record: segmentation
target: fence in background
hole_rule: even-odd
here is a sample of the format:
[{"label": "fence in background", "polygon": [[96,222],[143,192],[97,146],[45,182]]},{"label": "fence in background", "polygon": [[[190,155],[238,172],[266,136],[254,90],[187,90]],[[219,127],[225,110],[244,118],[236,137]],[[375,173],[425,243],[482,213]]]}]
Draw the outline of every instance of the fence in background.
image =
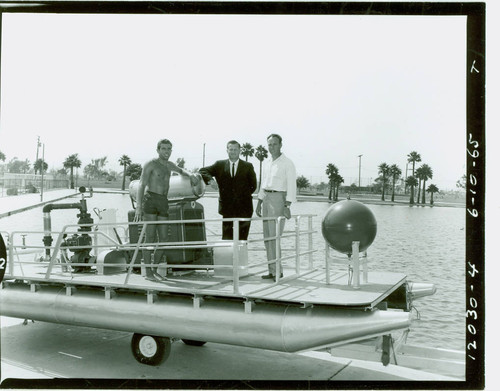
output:
[{"label": "fence in background", "polygon": [[[4,173],[0,175],[0,197],[28,193],[40,193],[42,186],[42,176],[33,174]],[[51,189],[60,189],[69,188],[69,179],[57,179],[50,175],[43,175],[43,191]]]}]

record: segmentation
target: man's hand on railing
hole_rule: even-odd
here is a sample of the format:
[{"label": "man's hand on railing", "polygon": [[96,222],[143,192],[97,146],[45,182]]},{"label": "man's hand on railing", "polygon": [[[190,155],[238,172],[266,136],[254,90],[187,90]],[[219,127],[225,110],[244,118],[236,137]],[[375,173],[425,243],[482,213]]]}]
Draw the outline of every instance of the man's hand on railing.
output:
[{"label": "man's hand on railing", "polygon": [[258,217],[262,217],[262,200],[258,200],[258,202],[256,208],[256,213]]}]

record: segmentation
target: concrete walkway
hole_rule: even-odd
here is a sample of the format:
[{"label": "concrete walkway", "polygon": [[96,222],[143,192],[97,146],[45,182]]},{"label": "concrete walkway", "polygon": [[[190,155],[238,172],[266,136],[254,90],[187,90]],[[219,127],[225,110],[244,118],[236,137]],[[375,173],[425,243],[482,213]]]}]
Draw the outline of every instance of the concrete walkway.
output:
[{"label": "concrete walkway", "polygon": [[324,382],[325,389],[333,389],[336,381],[399,381],[403,380],[426,381],[449,381],[458,379],[419,371],[392,364],[385,367],[380,361],[363,361],[332,356],[324,351],[313,351],[295,354],[208,342],[202,347],[189,346],[179,341],[172,342],[169,358],[157,367],[139,364],[133,357],[130,342],[133,333],[35,321],[23,325],[23,319],[1,317],[2,323],[1,342],[2,346],[1,365],[1,378],[28,379],[51,377],[77,379],[126,379],[146,380],[205,381],[271,381],[288,382],[286,389],[309,388],[312,384],[303,384],[299,388],[291,382]]},{"label": "concrete walkway", "polygon": [[42,198],[40,193],[34,193],[11,196],[5,196],[0,198],[0,218],[4,217],[30,209],[41,206],[47,203],[54,202],[74,195],[79,194],[77,189],[55,189],[44,191]]}]

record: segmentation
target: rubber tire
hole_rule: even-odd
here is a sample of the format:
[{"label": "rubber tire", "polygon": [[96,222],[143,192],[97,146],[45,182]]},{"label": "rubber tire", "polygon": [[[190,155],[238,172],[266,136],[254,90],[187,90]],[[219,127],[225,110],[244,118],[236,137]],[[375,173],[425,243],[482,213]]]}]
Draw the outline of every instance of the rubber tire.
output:
[{"label": "rubber tire", "polygon": [[171,343],[169,338],[134,333],[131,342],[132,353],[134,357],[139,363],[153,366],[157,366],[167,359],[170,354],[171,348]]},{"label": "rubber tire", "polygon": [[203,341],[190,340],[188,339],[182,339],[182,340],[186,345],[195,346],[202,346],[207,343]]}]

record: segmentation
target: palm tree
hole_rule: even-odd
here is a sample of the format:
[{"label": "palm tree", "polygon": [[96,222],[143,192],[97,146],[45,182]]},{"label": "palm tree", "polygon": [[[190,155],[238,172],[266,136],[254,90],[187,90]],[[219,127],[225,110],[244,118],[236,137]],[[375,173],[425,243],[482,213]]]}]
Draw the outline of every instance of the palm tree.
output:
[{"label": "palm tree", "polygon": [[415,203],[414,200],[414,185],[415,187],[418,183],[417,179],[413,176],[411,176],[406,179],[406,184],[408,187],[409,185],[411,189],[410,198],[410,205],[412,205]]},{"label": "palm tree", "polygon": [[418,180],[418,184],[417,199],[417,203],[420,203],[421,186],[422,176],[422,172],[421,167],[420,167],[415,170],[415,176]]},{"label": "palm tree", "polygon": [[124,166],[123,172],[122,189],[123,191],[125,188],[126,171],[127,165],[128,167],[131,163],[131,158],[126,155],[122,155],[119,160],[119,164],[123,166]]},{"label": "palm tree", "polygon": [[411,153],[407,155],[407,161],[410,163],[412,163],[412,176],[415,176],[415,162],[419,162],[421,161],[421,157],[419,153],[415,151],[412,151]]},{"label": "palm tree", "polygon": [[[44,173],[42,172],[47,172],[48,166],[48,164],[44,161],[42,159],[38,159],[34,164],[34,167],[35,173],[38,172]],[[43,171],[42,169],[43,167]]]},{"label": "palm tree", "polygon": [[334,164],[330,163],[329,162],[326,169],[326,173],[329,179],[330,190],[329,191],[329,200],[332,200],[332,196],[336,177],[337,174],[338,176],[338,169]]},{"label": "palm tree", "polygon": [[392,177],[392,190],[391,201],[394,202],[395,198],[395,194],[396,180],[398,179],[402,172],[400,168],[395,164],[394,164],[389,167],[389,173]]},{"label": "palm tree", "polygon": [[426,164],[424,164],[420,167],[421,169],[421,174],[423,182],[422,191],[422,204],[425,204],[426,181],[433,178],[433,172],[431,167]]},{"label": "palm tree", "polygon": [[335,201],[338,201],[338,195],[340,184],[344,182],[344,178],[341,175],[337,174],[335,176],[334,182],[336,186],[335,195]]},{"label": "palm tree", "polygon": [[73,154],[69,156],[68,156],[64,162],[63,163],[63,167],[65,168],[69,168],[70,170],[70,188],[74,190],[74,179],[73,170],[75,167],[78,168],[81,166],[81,162],[79,158],[78,159],[78,154]]},{"label": "palm tree", "polygon": [[431,194],[430,205],[433,205],[434,203],[433,194],[437,192],[439,192],[439,190],[437,186],[433,184],[430,184],[427,190],[427,192],[430,192]]},{"label": "palm tree", "polygon": [[259,191],[260,189],[261,184],[262,168],[262,163],[264,159],[268,157],[268,152],[266,148],[264,146],[260,145],[256,148],[255,155],[255,157],[259,160],[260,164],[259,171]]},{"label": "palm tree", "polygon": [[381,163],[378,167],[378,172],[381,176],[382,188],[382,193],[381,200],[385,202],[385,189],[389,172],[390,167],[384,162],[385,163]]},{"label": "palm tree", "polygon": [[412,151],[411,153],[407,155],[407,161],[410,163],[412,163],[412,176],[415,177],[415,162],[419,162],[421,161],[421,157],[419,153],[415,151]]},{"label": "palm tree", "polygon": [[241,153],[245,158],[246,161],[248,161],[248,157],[252,157],[254,154],[255,150],[253,146],[249,143],[244,143],[241,148]]}]

